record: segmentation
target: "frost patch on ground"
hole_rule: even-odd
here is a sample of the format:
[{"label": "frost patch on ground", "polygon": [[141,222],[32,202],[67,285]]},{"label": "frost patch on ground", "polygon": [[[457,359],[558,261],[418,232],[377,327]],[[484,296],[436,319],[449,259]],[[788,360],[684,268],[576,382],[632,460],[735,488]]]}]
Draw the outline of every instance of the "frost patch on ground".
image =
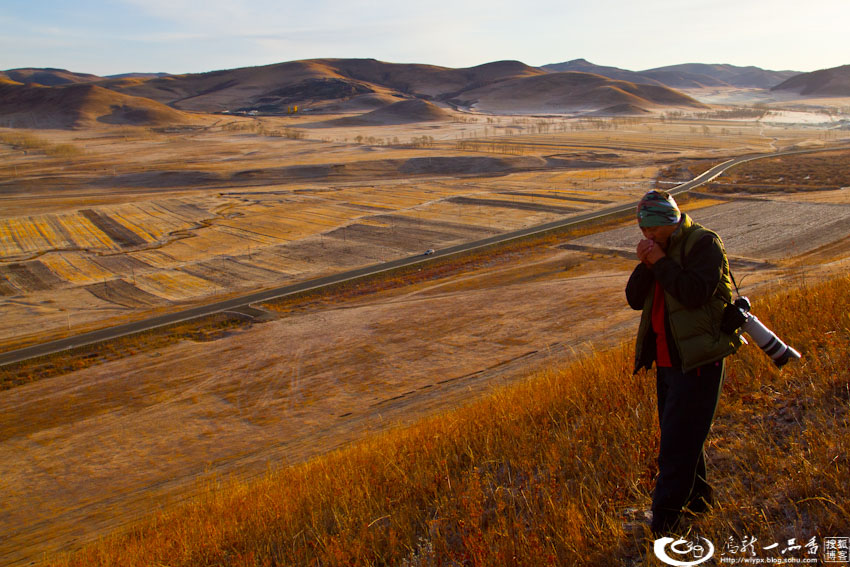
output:
[{"label": "frost patch on ground", "polygon": [[[778,260],[797,256],[842,239],[850,237],[850,205],[811,203],[788,201],[749,200],[726,203],[693,211],[691,215],[695,221],[716,232],[721,236],[728,253],[732,256],[766,260]],[[635,225],[577,239],[571,244],[633,251],[641,237],[639,228]]]}]

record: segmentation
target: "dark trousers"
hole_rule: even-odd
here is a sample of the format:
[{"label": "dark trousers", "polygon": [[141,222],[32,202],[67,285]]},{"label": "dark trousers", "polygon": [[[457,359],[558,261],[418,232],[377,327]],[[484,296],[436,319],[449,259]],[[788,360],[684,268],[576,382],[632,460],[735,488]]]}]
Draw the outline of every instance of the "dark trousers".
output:
[{"label": "dark trousers", "polygon": [[725,371],[725,362],[721,360],[684,373],[680,368],[657,368],[657,396],[661,437],[658,461],[659,473],[653,496],[653,531],[659,532],[672,529],[676,526],[683,508],[687,507],[696,512],[703,511],[711,501],[712,490],[706,479],[706,468],[703,447],[709,432],[718,402]]}]

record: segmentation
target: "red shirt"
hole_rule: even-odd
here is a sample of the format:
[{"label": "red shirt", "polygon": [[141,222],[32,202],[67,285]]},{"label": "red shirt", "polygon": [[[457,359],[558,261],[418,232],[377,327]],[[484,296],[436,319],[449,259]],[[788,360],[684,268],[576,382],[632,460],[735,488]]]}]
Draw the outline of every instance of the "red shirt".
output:
[{"label": "red shirt", "polygon": [[651,312],[651,320],[652,328],[656,336],[656,367],[672,367],[672,363],[670,357],[665,324],[665,301],[664,292],[661,284],[656,281]]}]

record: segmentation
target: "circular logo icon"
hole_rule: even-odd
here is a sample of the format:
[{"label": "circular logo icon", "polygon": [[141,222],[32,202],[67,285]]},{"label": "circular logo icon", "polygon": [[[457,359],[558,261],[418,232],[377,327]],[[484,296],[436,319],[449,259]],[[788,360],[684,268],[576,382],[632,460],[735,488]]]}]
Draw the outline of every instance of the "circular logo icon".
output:
[{"label": "circular logo icon", "polygon": [[[697,565],[709,560],[714,554],[714,546],[708,539],[704,538],[698,537],[696,542],[692,542],[681,539],[677,540],[670,537],[666,537],[658,539],[654,543],[654,553],[662,562],[675,567],[684,567]],[[668,549],[673,554],[683,559],[675,559],[668,553]],[[705,541],[705,545],[700,545],[699,540]],[[686,557],[691,557],[691,560],[685,560]]]}]

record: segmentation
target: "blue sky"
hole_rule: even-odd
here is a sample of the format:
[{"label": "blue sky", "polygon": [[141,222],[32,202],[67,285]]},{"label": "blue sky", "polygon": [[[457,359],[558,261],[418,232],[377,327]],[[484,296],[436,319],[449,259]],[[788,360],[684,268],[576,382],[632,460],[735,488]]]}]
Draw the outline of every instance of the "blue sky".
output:
[{"label": "blue sky", "polygon": [[808,71],[850,64],[850,42],[846,26],[850,19],[850,0],[562,0],[414,2],[407,0],[253,0],[61,0],[0,0],[0,70],[24,67],[54,67],[101,75],[135,72],[201,72],[311,58],[370,58],[399,63],[422,63],[452,67],[465,67],[511,58],[535,66],[581,58],[599,64],[637,70],[688,62],[755,65],[766,69]]}]

